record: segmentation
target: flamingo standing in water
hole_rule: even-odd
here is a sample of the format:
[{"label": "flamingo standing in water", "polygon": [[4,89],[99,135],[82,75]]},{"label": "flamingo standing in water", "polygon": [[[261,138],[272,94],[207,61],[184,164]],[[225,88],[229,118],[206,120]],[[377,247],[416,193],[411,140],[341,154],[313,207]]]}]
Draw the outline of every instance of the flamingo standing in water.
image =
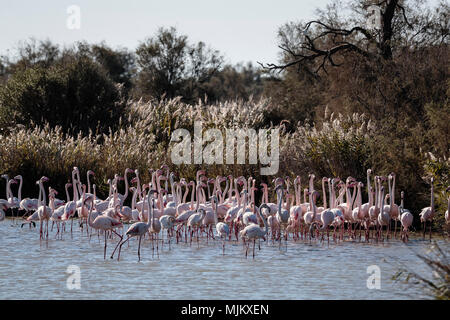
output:
[{"label": "flamingo standing in water", "polygon": [[423,237],[425,240],[426,226],[427,221],[430,221],[430,239],[431,241],[432,233],[432,220],[435,214],[434,203],[434,187],[433,182],[434,184],[434,179],[435,178],[431,177],[431,202],[430,207],[427,207],[423,208],[419,215],[420,216],[420,220],[424,223]]},{"label": "flamingo standing in water", "polygon": [[[267,211],[271,209],[265,204],[263,204],[257,209],[256,210],[261,220],[263,221],[264,225],[264,229],[259,226],[260,225],[255,224],[251,224],[239,232],[241,238],[245,239],[248,241],[253,240],[253,259],[255,256],[255,247],[256,239],[265,239],[265,236],[268,232],[268,225],[265,217],[261,214],[261,209],[266,207]],[[247,245],[245,255],[247,259],[248,253],[248,249],[249,245]]]},{"label": "flamingo standing in water", "polygon": [[[135,237],[139,237],[138,252],[138,261],[140,261],[140,248],[142,237],[148,232],[151,227],[153,220],[153,207],[151,203],[153,199],[153,194],[158,192],[155,190],[151,190],[147,198],[148,202],[148,207],[150,211],[149,218],[147,223],[143,222],[137,222],[131,225],[126,232],[127,238],[123,241],[119,241],[119,245],[118,260],[120,260],[120,255],[121,249],[123,244],[130,240],[130,238]],[[117,248],[117,245],[111,256],[111,260],[112,259]],[[146,192],[144,187],[144,198],[145,200]],[[144,208],[146,206],[143,206],[143,210]]]},{"label": "flamingo standing in water", "polygon": [[408,209],[404,209],[404,193],[402,190],[401,195],[401,203],[399,208],[400,214],[400,218],[401,224],[403,228],[401,233],[401,237],[403,241],[407,242],[409,237],[408,233],[409,229],[409,228],[412,224],[413,220],[413,216],[409,210]]},{"label": "flamingo standing in water", "polygon": [[108,232],[106,231],[110,231],[116,234],[122,240],[123,237],[114,230],[115,228],[122,227],[122,223],[115,219],[105,215],[98,215],[92,222],[91,219],[92,212],[94,205],[94,200],[93,196],[89,196],[84,200],[85,204],[88,200],[90,203],[90,207],[87,219],[88,224],[92,229],[101,230],[105,233],[104,255],[104,259],[106,259],[107,238]]},{"label": "flamingo standing in water", "polygon": [[[287,235],[286,228],[288,224],[290,215],[289,209],[287,210],[283,208],[282,207],[282,203],[284,192],[283,186],[282,185],[278,185],[275,190],[277,195],[278,201],[278,210],[276,214],[276,218],[281,228],[279,229],[284,229],[284,235],[287,241]],[[281,233],[280,235],[280,246],[281,244]]]},{"label": "flamingo standing in water", "polygon": [[190,216],[189,217],[187,221],[187,226],[190,231],[190,242],[192,242],[193,232],[194,234],[194,228],[197,233],[197,243],[199,240],[199,236],[198,231],[200,227],[205,216],[206,212],[203,208],[199,208],[198,211]]},{"label": "flamingo standing in water", "polygon": [[11,178],[10,180],[8,175],[2,175],[2,179],[3,178],[7,181],[6,184],[6,199],[0,199],[0,208],[6,211],[7,210],[13,207],[14,204],[12,202],[11,203],[9,199],[13,199],[12,194],[10,187],[11,183],[17,183],[16,180],[12,179]]},{"label": "flamingo standing in water", "polygon": [[43,204],[39,206],[37,211],[32,215],[27,218],[27,221],[39,220],[40,222],[40,239],[43,239],[43,225],[45,221],[46,223],[46,238],[48,238],[48,222],[51,216],[52,212],[51,208],[50,207],[46,205],[46,197],[45,188],[43,187],[43,183],[49,181],[48,177],[43,176],[38,182],[40,190],[40,195],[42,195],[42,202],[39,196],[39,203],[40,205],[43,201]]},{"label": "flamingo standing in water", "polygon": [[[390,220],[389,210],[384,210],[383,207],[383,203],[382,203],[384,196],[384,186],[381,186],[380,197],[380,203],[381,201],[380,208],[380,212],[377,219],[378,219],[379,231],[379,237],[382,238],[383,228],[383,226],[386,226],[386,236],[388,239],[389,231]],[[388,195],[385,196],[388,197]]]},{"label": "flamingo standing in water", "polygon": [[222,239],[223,243],[222,245],[223,249],[223,255],[225,251],[225,239],[229,236],[230,232],[230,228],[229,227],[226,223],[222,222],[218,222],[218,199],[216,195],[215,194],[212,198],[212,202],[214,205],[214,217],[216,230],[218,234]]},{"label": "flamingo standing in water", "polygon": [[15,180],[19,180],[20,182],[18,192],[18,198],[16,198],[18,202],[18,206],[19,210],[24,210],[25,212],[24,217],[28,216],[28,212],[33,210],[37,210],[38,206],[38,199],[34,199],[26,198],[22,199],[22,195],[23,177],[20,175],[18,175],[14,177]]}]

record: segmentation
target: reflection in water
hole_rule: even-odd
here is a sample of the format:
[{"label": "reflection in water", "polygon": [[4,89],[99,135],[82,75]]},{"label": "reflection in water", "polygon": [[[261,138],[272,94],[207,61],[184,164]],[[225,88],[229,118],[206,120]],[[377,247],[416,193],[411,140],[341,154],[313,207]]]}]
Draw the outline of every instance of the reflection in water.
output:
[{"label": "reflection in water", "polygon": [[[92,236],[90,240],[76,228],[71,239],[70,233],[64,234],[63,240],[54,240],[51,232],[48,241],[39,241],[39,230],[14,226],[9,218],[0,224],[0,299],[398,299],[425,298],[419,289],[391,280],[400,262],[420,274],[428,274],[428,268],[415,256],[414,252],[422,252],[430,242],[412,237],[407,246],[397,239],[383,244],[370,244],[347,241],[339,244],[314,242],[292,241],[280,248],[277,243],[261,242],[261,251],[256,250],[256,258],[245,259],[242,243],[226,243],[225,255],[223,257],[221,240],[188,244],[172,244],[170,250],[167,243],[153,256],[150,240],[143,241],[141,249],[141,262],[137,263],[137,239],[130,240],[130,245],[123,246],[120,260],[103,260],[103,237]],[[67,290],[66,282],[69,275],[66,271],[69,265],[78,265],[81,271],[81,290]],[[368,276],[367,267],[371,265],[378,265],[381,270],[381,290],[369,290],[366,285]],[[111,254],[117,239],[108,241],[107,257]],[[449,242],[438,241],[442,249],[448,251],[450,247]]]}]

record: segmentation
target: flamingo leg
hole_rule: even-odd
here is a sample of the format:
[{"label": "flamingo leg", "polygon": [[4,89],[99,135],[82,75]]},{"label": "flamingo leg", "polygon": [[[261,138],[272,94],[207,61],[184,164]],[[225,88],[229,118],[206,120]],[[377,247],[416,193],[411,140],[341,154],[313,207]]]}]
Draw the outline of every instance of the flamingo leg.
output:
[{"label": "flamingo leg", "polygon": [[255,245],[256,239],[254,239],[253,242],[254,246],[253,244],[253,259],[255,256]]},{"label": "flamingo leg", "polygon": [[138,251],[138,262],[140,262],[140,248],[142,236],[143,235],[139,236]]},{"label": "flamingo leg", "polygon": [[[118,255],[118,262],[120,258],[120,254],[122,246],[124,243],[129,241],[130,237],[129,235],[128,235],[126,240],[121,243],[120,243]],[[113,254],[111,257],[112,260],[113,256]],[[114,255],[114,252],[113,253]]]},{"label": "flamingo leg", "polygon": [[105,230],[105,238],[104,253],[104,260],[106,259],[106,255],[107,241],[107,233]]}]

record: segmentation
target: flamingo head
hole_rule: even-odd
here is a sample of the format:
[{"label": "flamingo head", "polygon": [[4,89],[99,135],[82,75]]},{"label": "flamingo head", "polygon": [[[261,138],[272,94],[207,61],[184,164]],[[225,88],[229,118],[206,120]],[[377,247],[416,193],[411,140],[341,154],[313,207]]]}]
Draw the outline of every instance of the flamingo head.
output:
[{"label": "flamingo head", "polygon": [[88,170],[87,173],[87,175],[90,175],[95,176],[95,175],[94,171],[90,170]]},{"label": "flamingo head", "polygon": [[41,181],[44,182],[48,182],[50,179],[48,177],[44,176],[42,178],[41,176]]},{"label": "flamingo head", "polygon": [[10,182],[12,184],[17,184],[17,181],[15,179],[11,179]]},{"label": "flamingo head", "polygon": [[280,184],[275,188],[275,192],[282,191],[284,191],[282,184]]}]

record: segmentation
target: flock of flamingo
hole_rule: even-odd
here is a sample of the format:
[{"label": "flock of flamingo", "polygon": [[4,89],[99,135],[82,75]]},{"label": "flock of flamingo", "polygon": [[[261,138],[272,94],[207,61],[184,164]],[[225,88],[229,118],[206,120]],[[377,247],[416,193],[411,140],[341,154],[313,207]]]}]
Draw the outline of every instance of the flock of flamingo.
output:
[{"label": "flock of flamingo", "polygon": [[[408,233],[413,221],[413,214],[403,206],[404,200],[402,191],[400,205],[395,204],[395,182],[396,176],[393,172],[387,176],[375,176],[372,185],[371,170],[367,170],[367,184],[368,202],[362,204],[364,184],[351,177],[342,182],[339,178],[322,178],[322,204],[318,207],[317,200],[320,193],[314,186],[315,174],[309,174],[308,187],[303,190],[303,203],[301,198],[302,192],[301,179],[298,175],[292,182],[289,177],[272,180],[276,202],[269,202],[269,186],[265,183],[260,184],[262,193],[261,206],[257,206],[255,196],[256,180],[251,177],[224,177],[208,178],[203,170],[196,171],[196,181],[176,180],[176,175],[165,165],[158,170],[151,170],[151,182],[141,185],[138,170],[126,169],[123,176],[116,174],[113,179],[109,179],[109,197],[103,200],[96,196],[96,184],[91,187],[90,176],[95,175],[92,170],[87,171],[87,185],[82,183],[78,167],[73,167],[71,183],[65,185],[66,201],[57,199],[58,192],[54,188],[48,187],[48,203],[44,184],[50,180],[44,176],[35,182],[39,188],[38,199],[21,198],[23,178],[19,175],[10,180],[8,175],[1,175],[6,181],[6,199],[0,199],[0,221],[4,220],[6,211],[11,209],[14,222],[21,214],[23,223],[36,226],[35,222],[40,221],[40,239],[49,239],[49,221],[57,227],[55,238],[61,238],[65,232],[73,232],[73,222],[76,217],[82,234],[85,229],[88,236],[104,234],[104,259],[106,259],[107,239],[119,238],[111,257],[119,259],[122,246],[134,237],[138,238],[137,254],[140,262],[142,238],[148,236],[153,248],[158,250],[158,241],[164,242],[164,231],[169,245],[171,241],[191,243],[194,238],[198,242],[200,237],[214,240],[218,238],[222,241],[222,250],[224,255],[226,241],[243,239],[246,258],[252,241],[254,258],[256,242],[262,240],[287,241],[292,237],[293,241],[318,239],[330,242],[330,231],[334,242],[346,239],[362,241],[362,233],[366,242],[388,240],[393,229],[393,237],[397,238],[397,222],[401,223],[400,240],[408,241]],[[431,204],[420,212],[424,238],[428,221],[431,240],[431,222],[435,215],[433,179],[431,185]],[[444,221],[450,225],[450,195]],[[123,195],[118,192],[118,180],[124,180],[125,188]],[[13,195],[11,184],[19,184],[17,198]],[[131,192],[131,207],[123,205]],[[73,196],[70,200],[69,187],[73,189]],[[124,233],[124,224],[129,224],[128,230]],[[129,186],[128,174],[136,175],[130,180]],[[388,187],[385,191],[386,180]]]}]

